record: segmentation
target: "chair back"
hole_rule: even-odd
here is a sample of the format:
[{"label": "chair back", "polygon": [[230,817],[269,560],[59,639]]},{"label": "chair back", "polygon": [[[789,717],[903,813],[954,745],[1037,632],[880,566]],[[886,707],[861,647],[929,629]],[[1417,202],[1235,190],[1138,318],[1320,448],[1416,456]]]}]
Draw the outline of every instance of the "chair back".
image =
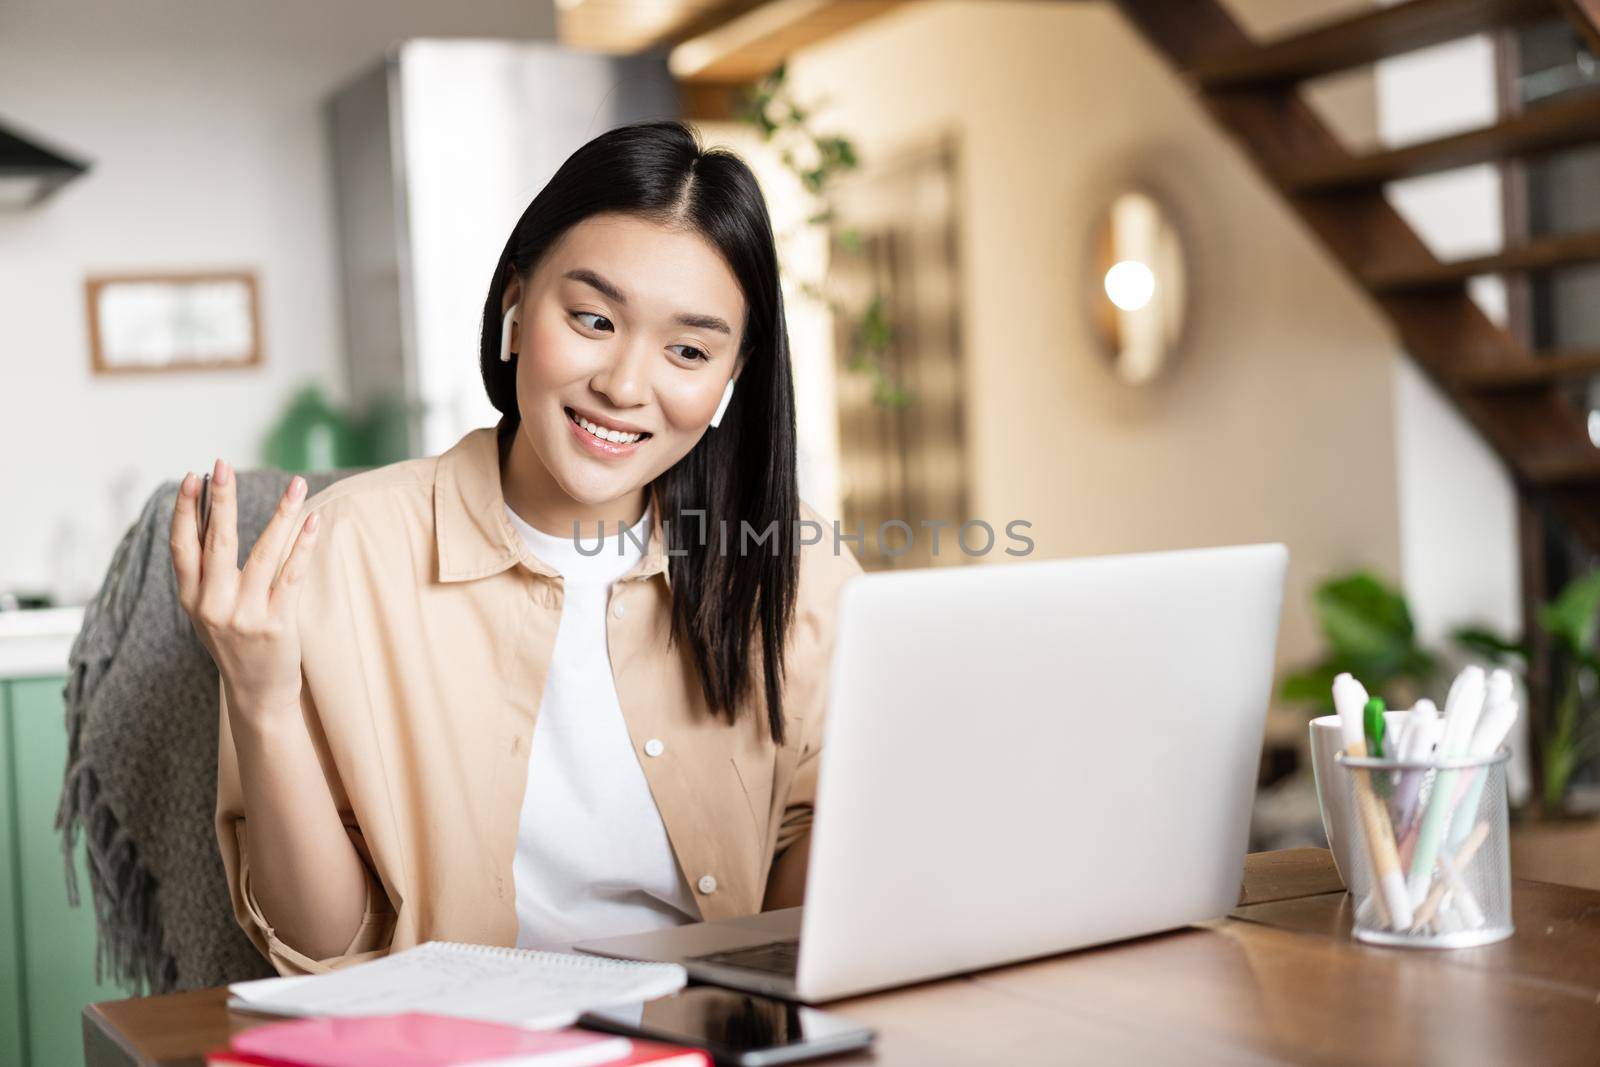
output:
[{"label": "chair back", "polygon": [[[70,652],[65,700],[70,752],[55,826],[63,833],[69,900],[79,904],[74,846],[82,833],[98,931],[98,973],[126,987],[160,993],[211,986],[274,973],[236,924],[215,834],[219,700],[219,673],[178,601],[168,537],[179,484],[171,481],[156,489],[120,543]],[[263,531],[291,476],[283,471],[238,471],[238,524],[240,563]],[[308,474],[308,496],[357,470]]]}]

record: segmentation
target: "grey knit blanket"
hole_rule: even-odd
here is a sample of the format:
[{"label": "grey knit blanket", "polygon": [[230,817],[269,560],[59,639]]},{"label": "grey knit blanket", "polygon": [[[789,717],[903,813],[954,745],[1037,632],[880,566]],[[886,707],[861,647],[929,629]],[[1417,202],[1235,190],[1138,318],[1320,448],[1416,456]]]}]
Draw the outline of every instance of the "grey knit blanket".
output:
[{"label": "grey knit blanket", "polygon": [[[178,602],[169,545],[170,524],[179,484],[170,481],[153,494],[118,546],[102,586],[90,604],[70,652],[65,699],[69,752],[55,828],[61,830],[69,901],[78,907],[80,895],[73,856],[80,831],[86,844],[88,874],[98,931],[96,975],[140,992],[161,993],[211,986],[276,973],[236,925],[214,830],[218,733],[218,672]],[[238,473],[240,563],[266,523],[290,475],[264,470]],[[309,496],[354,470],[309,475]]]}]

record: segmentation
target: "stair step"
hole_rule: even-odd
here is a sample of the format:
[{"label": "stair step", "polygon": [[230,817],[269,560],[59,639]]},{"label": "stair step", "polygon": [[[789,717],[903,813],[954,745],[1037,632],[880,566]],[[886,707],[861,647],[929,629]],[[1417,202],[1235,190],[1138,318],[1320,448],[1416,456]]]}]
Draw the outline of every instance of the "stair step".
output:
[{"label": "stair step", "polygon": [[1600,57],[1600,4],[1593,0],[1555,0],[1555,6],[1560,13],[1566,16],[1579,32],[1589,50]]},{"label": "stair step", "polygon": [[1512,272],[1530,272],[1600,261],[1600,231],[1544,238],[1491,255],[1411,267],[1389,268],[1378,267],[1365,273],[1363,279],[1368,289],[1379,295],[1394,294],[1455,286],[1474,276]]},{"label": "stair step", "polygon": [[1360,189],[1402,179],[1498,160],[1528,157],[1600,141],[1600,93],[1592,91],[1548,103],[1490,126],[1400,148],[1355,156],[1339,155],[1275,168],[1277,179],[1290,193],[1315,194]]},{"label": "stair step", "polygon": [[1588,485],[1600,485],[1600,447],[1587,452],[1553,456],[1527,463],[1523,473],[1529,483],[1539,488],[1552,488]]},{"label": "stair step", "polygon": [[1302,80],[1340,71],[1477,33],[1553,14],[1549,0],[1412,0],[1328,23],[1283,39],[1243,49],[1199,62],[1189,72],[1204,88],[1241,88]]},{"label": "stair step", "polygon": [[1600,350],[1586,351],[1553,351],[1522,361],[1483,366],[1458,372],[1462,385],[1475,391],[1485,392],[1539,388],[1571,379],[1584,379],[1600,375]]}]

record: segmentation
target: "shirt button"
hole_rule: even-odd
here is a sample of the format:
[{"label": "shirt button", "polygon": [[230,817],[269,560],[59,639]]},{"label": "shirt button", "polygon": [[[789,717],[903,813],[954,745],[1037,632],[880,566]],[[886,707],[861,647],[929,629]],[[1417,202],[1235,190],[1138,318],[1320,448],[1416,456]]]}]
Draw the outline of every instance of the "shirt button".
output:
[{"label": "shirt button", "polygon": [[644,750],[647,756],[654,757],[660,756],[664,751],[664,745],[661,740],[652,738],[647,741],[644,746]]},{"label": "shirt button", "polygon": [[698,882],[698,889],[703,894],[709,895],[714,893],[717,888],[717,882],[713,875],[707,874],[701,877]]},{"label": "shirt button", "polygon": [[625,611],[625,605],[619,600],[613,604],[612,613],[616,618],[623,618]]}]

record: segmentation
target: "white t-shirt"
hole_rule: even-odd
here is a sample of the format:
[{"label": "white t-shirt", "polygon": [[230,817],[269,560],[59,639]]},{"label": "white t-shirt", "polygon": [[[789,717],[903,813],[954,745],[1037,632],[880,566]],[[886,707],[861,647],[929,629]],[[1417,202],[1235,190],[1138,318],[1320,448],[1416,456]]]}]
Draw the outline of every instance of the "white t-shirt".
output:
[{"label": "white t-shirt", "polygon": [[[623,719],[608,651],[606,613],[611,585],[638,563],[651,528],[651,508],[628,533],[607,537],[600,553],[584,555],[570,537],[548,535],[527,524],[507,506],[507,513],[532,554],[562,574],[564,597],[558,633],[533,737],[513,868],[519,947],[557,946],[588,938],[651,930],[699,919],[698,907],[676,860]],[[594,553],[596,538],[582,538],[583,552]]]}]

